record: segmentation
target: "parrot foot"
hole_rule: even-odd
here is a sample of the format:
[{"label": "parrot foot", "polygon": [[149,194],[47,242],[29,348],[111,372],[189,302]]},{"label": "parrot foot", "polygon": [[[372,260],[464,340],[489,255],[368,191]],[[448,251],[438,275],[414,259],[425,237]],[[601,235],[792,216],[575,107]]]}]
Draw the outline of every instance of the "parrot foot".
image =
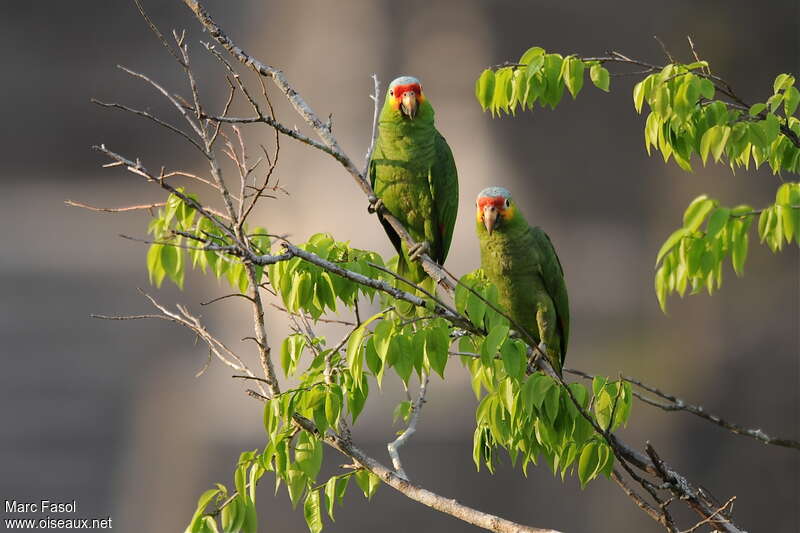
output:
[{"label": "parrot foot", "polygon": [[538,344],[538,348],[541,352],[543,354],[546,356],[547,354],[547,346],[543,341]]},{"label": "parrot foot", "polygon": [[368,205],[367,209],[368,213],[373,214],[379,211],[383,206],[383,202],[380,198],[376,198],[375,200]]},{"label": "parrot foot", "polygon": [[413,262],[414,261],[419,260],[420,256],[429,252],[431,247],[427,241],[425,241],[416,244],[409,249],[409,260]]}]

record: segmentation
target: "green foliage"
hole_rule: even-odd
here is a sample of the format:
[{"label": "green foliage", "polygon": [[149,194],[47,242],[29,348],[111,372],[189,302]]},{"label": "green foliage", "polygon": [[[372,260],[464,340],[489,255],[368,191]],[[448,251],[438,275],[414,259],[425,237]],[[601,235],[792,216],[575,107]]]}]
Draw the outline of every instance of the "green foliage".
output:
[{"label": "green foliage", "polygon": [[[710,155],[716,163],[724,157],[732,168],[741,167],[749,168],[751,158],[756,168],[766,161],[774,172],[800,172],[800,150],[787,135],[787,129],[800,136],[800,122],[795,115],[800,104],[800,92],[795,85],[795,77],[787,73],[777,76],[773,85],[773,94],[764,102],[755,104],[748,110],[717,98],[718,92],[706,61],[699,61],[689,64],[672,63],[649,75],[633,87],[633,99],[636,112],[642,112],[645,102],[650,109],[645,128],[645,145],[649,155],[652,147],[661,152],[665,162],[672,157],[681,168],[691,172],[691,155],[697,154],[705,165]],[[541,47],[532,47],[524,53],[517,64],[484,70],[476,82],[476,97],[482,108],[495,115],[516,113],[516,109],[532,110],[537,102],[542,107],[555,108],[562,98],[565,87],[574,99],[582,89],[587,67],[592,83],[601,90],[609,91],[609,74],[600,61],[590,60],[585,61],[574,55],[565,56],[555,53],[547,53]]]},{"label": "green foliage", "polygon": [[[217,247],[231,246],[232,242],[213,221],[197,213],[195,209],[178,195],[170,194],[164,206],[150,222],[147,233],[153,235],[154,243],[150,246],[147,256],[147,266],[150,282],[159,288],[166,276],[182,290],[189,258],[193,269],[201,269],[204,273],[210,270],[219,279],[225,278],[234,290],[246,293],[249,286],[249,279],[245,266],[239,259],[220,250],[211,249],[207,244]],[[268,253],[271,244],[264,228],[256,227],[249,231],[246,225],[244,229],[253,251],[258,254]],[[198,198],[178,187],[179,194],[196,202]],[[263,267],[255,267],[256,281],[261,282]]]},{"label": "green foliage", "polygon": [[[349,308],[353,307],[359,296],[374,297],[376,290],[356,283],[326,271],[297,257],[287,261],[279,262],[269,266],[268,271],[270,282],[274,289],[279,292],[284,304],[289,311],[295,313],[302,311],[308,312],[315,320],[328,310],[337,312],[337,300]],[[388,275],[371,265],[384,266],[384,261],[378,253],[351,248],[348,243],[335,241],[330,235],[320,233],[311,237],[308,242],[300,247],[340,266],[345,269],[377,279],[386,279]]]},{"label": "green foliage", "polygon": [[[217,484],[217,488],[208,490],[199,498],[196,511],[184,533],[258,533],[257,516],[255,506],[256,485],[264,473],[264,469],[260,462],[256,451],[248,451],[241,454],[234,473],[234,484],[236,492],[229,497],[228,490],[223,484]],[[207,513],[208,506],[213,500],[216,504],[216,508]],[[221,528],[216,525],[218,516]]]},{"label": "green foliage", "polygon": [[[711,159],[715,162],[725,161],[732,169],[758,167],[766,162],[774,173],[800,173],[800,148],[795,144],[800,136],[800,121],[796,115],[800,99],[794,76],[784,73],[775,77],[770,97],[747,108],[735,102],[729,87],[713,76],[706,60],[687,64],[671,63],[645,77],[633,87],[633,107],[641,114],[646,104],[649,109],[644,129],[646,151],[659,150],[665,163],[672,158],[683,170],[692,171],[692,156],[697,155],[704,165]],[[776,252],[794,239],[800,245],[800,195],[798,183],[784,183],[778,190],[775,204],[756,212],[746,204],[727,209],[704,195],[694,200],[685,212],[683,225],[671,234],[657,254],[655,284],[657,299],[662,310],[666,310],[666,298],[670,293],[695,294],[705,289],[710,293],[722,286],[722,264],[729,255],[736,275],[742,275],[749,245],[748,231],[757,214],[760,241]],[[574,99],[583,87],[585,67],[594,85],[607,92],[609,88],[609,74],[598,60],[584,61],[577,57],[546,53],[541,47],[532,47],[522,55],[517,64],[484,70],[476,84],[476,97],[484,110],[490,110],[493,115],[515,113],[516,108],[533,109],[536,103],[553,108],[560,102],[565,86]],[[480,323],[483,306],[475,304],[471,317]],[[470,301],[463,293],[461,302]]]},{"label": "green foliage", "polygon": [[659,250],[656,261],[655,291],[662,310],[666,311],[666,298],[671,293],[677,293],[682,297],[688,290],[692,295],[706,289],[710,294],[721,286],[723,275],[723,264],[729,256],[735,274],[742,276],[749,247],[749,230],[757,216],[759,241],[767,244],[774,253],[781,250],[785,244],[794,241],[800,246],[800,182],[786,182],[777,191],[775,203],[757,212],[747,205],[741,205],[731,208],[720,206],[719,202],[704,195],[697,197],[687,208],[683,217],[683,225],[672,233]]},{"label": "green foliage", "polygon": [[541,47],[532,47],[524,53],[516,65],[484,70],[476,83],[475,91],[476,97],[484,110],[490,110],[493,115],[514,114],[518,106],[522,110],[532,110],[537,102],[542,107],[548,106],[552,109],[561,101],[565,87],[574,99],[583,88],[586,68],[593,84],[600,89],[607,92],[609,88],[609,72],[597,61],[584,61],[573,55],[565,57],[556,53],[547,53]]},{"label": "green foliage", "polygon": [[[587,413],[602,429],[612,430],[625,422],[629,414],[632,398],[629,384],[604,380],[603,385],[590,396],[584,385],[573,383],[566,389],[553,379],[540,373],[527,374],[510,371],[505,357],[462,357],[465,365],[478,385],[476,392],[480,399],[476,414],[476,427],[473,444],[473,458],[477,468],[484,464],[490,472],[494,471],[497,448],[505,449],[514,465],[520,459],[525,474],[530,463],[537,464],[540,458],[544,457],[554,474],[560,473],[563,478],[574,469],[576,459],[581,458],[578,473],[582,487],[601,473],[609,475],[613,466],[613,454],[603,437],[598,435],[583,413]],[[500,353],[509,345],[521,346],[521,341],[505,338]],[[461,343],[467,346],[477,341],[470,337]],[[587,411],[590,401],[594,407],[592,412]]]},{"label": "green foliage", "polygon": [[[554,473],[560,472],[562,477],[574,469],[576,459],[580,457],[584,460],[578,474],[582,486],[601,473],[609,475],[613,464],[613,454],[602,436],[597,434],[586,414],[604,430],[613,430],[626,422],[631,407],[632,396],[629,384],[604,380],[593,391],[591,398],[586,388],[577,383],[569,384],[569,391],[551,377],[529,371],[529,349],[521,340],[509,337],[510,329],[507,319],[495,311],[497,299],[496,290],[480,269],[461,278],[455,294],[457,311],[467,315],[476,327],[488,332],[484,335],[462,335],[459,340],[459,351],[462,362],[471,374],[473,389],[479,402],[476,412],[476,427],[473,443],[473,458],[477,468],[484,464],[490,472],[494,471],[496,448],[505,448],[513,464],[521,459],[523,471],[544,456]],[[591,402],[595,409],[590,413],[587,409]]]}]

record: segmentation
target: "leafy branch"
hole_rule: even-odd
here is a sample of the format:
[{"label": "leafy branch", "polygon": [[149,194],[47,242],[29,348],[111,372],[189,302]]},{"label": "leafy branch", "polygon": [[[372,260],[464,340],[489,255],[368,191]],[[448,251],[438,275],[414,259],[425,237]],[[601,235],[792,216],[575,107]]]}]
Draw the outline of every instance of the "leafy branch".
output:
[{"label": "leafy branch", "polygon": [[[712,72],[708,62],[699,58],[693,42],[688,38],[694,61],[687,63],[677,62],[664,46],[669,63],[658,65],[632,58],[615,51],[595,57],[549,53],[539,46],[528,49],[516,63],[504,63],[484,70],[476,82],[475,93],[479,104],[494,115],[513,114],[518,110],[533,110],[535,106],[555,108],[562,99],[565,89],[575,98],[582,91],[586,70],[594,86],[606,92],[610,91],[610,74],[604,65],[615,64],[644,67],[632,74],[645,77],[633,87],[633,101],[636,112],[641,113],[646,102],[650,110],[643,129],[646,152],[660,151],[666,164],[671,157],[683,170],[692,171],[691,156],[698,155],[704,166],[711,157],[715,163],[726,159],[731,169],[759,167],[766,162],[775,174],[800,173],[800,121],[797,116],[800,96],[794,75],[783,73],[775,78],[770,96],[763,101],[751,104],[739,96],[729,82]],[[671,293],[699,293],[704,289],[711,293],[721,287],[723,261],[730,256],[735,274],[742,276],[749,245],[748,230],[759,214],[759,238],[775,252],[794,239],[800,245],[800,183],[787,181],[777,190],[775,204],[758,211],[746,205],[729,208],[704,195],[695,199],[686,210],[683,226],[671,234],[658,253],[656,262],[655,291],[662,310],[666,311],[666,298]],[[705,232],[699,229],[707,221]]]}]

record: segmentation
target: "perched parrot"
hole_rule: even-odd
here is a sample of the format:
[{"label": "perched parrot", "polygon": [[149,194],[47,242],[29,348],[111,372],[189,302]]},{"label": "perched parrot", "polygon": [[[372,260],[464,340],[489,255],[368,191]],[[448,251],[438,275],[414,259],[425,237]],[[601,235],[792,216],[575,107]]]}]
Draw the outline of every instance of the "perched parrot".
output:
[{"label": "perched parrot", "polygon": [[381,222],[399,255],[397,273],[417,284],[426,279],[426,274],[415,258],[425,251],[437,263],[444,263],[451,243],[458,205],[458,181],[455,163],[447,142],[434,126],[434,109],[424,94],[418,78],[404,76],[393,80],[389,86],[379,120],[379,132],[369,167],[369,177],[378,200],[373,209],[382,203],[405,227],[418,246],[410,250],[390,225],[381,216]]},{"label": "perched parrot", "polygon": [[[551,241],[546,233],[538,227],[530,227],[506,188],[490,187],[481,191],[477,196],[476,231],[480,242],[481,264],[486,276],[498,288],[500,306],[515,323],[517,328],[523,328],[544,352],[555,371],[560,375],[567,348],[569,333],[569,303],[562,267]],[[523,339],[530,344],[530,340],[523,335]]]}]

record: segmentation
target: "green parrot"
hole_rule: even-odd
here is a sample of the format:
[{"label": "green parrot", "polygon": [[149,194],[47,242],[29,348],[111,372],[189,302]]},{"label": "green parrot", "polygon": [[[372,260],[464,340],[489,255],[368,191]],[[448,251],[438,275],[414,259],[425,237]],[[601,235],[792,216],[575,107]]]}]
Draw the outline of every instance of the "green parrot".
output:
[{"label": "green parrot", "polygon": [[[551,241],[546,233],[538,227],[531,227],[525,219],[507,189],[500,187],[490,187],[481,191],[477,196],[476,231],[480,242],[481,264],[485,274],[498,289],[500,306],[517,325],[511,328],[523,328],[545,353],[552,367],[560,376],[567,348],[569,333],[569,303],[562,267]],[[523,339],[530,344],[530,340],[523,334]]]},{"label": "green parrot", "polygon": [[390,225],[380,216],[381,222],[399,255],[397,273],[415,283],[423,282],[428,277],[419,263],[413,260],[425,252],[439,264],[444,264],[451,242],[458,209],[458,181],[456,168],[452,153],[446,141],[434,126],[434,109],[424,94],[418,78],[404,76],[393,80],[389,86],[379,120],[379,132],[369,167],[369,177],[378,200],[372,208],[377,208],[382,203],[405,227],[418,246],[409,249]]}]

